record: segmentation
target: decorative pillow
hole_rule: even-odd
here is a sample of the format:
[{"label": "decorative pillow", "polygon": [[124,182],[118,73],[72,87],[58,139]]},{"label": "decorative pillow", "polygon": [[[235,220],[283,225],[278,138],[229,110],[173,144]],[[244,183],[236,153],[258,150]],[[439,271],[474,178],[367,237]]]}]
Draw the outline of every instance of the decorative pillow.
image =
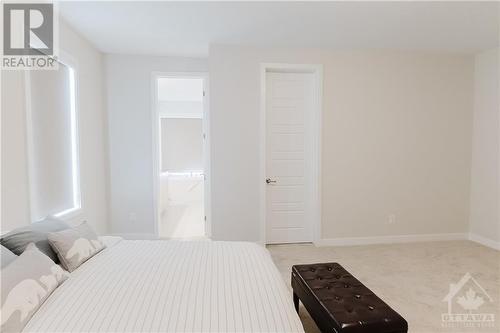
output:
[{"label": "decorative pillow", "polygon": [[71,227],[65,222],[49,217],[41,221],[36,222],[28,226],[12,230],[12,231],[4,235],[0,239],[0,244],[4,246],[17,255],[22,255],[28,244],[33,243],[39,248],[39,250],[45,254],[56,263],[59,263],[58,257],[51,247],[47,238],[47,233],[59,231]]},{"label": "decorative pillow", "polygon": [[1,305],[0,311],[1,313],[0,332],[20,332],[33,315],[49,296],[70,274],[65,271],[37,248],[32,242],[27,246],[26,250],[11,263],[1,270],[1,291],[0,295]]},{"label": "decorative pillow", "polygon": [[1,268],[2,268],[6,266],[19,257],[5,247],[0,245],[0,264]]},{"label": "decorative pillow", "polygon": [[63,266],[70,272],[74,271],[77,268],[83,263],[105,248],[103,242],[99,240],[97,236],[91,228],[84,222],[78,226],[57,232],[48,234],[49,243],[57,254]]}]

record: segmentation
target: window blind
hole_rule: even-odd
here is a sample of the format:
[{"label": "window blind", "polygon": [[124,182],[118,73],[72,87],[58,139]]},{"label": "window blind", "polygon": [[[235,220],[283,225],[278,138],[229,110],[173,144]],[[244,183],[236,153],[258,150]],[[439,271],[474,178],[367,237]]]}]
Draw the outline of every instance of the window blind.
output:
[{"label": "window blind", "polygon": [[30,190],[32,219],[37,220],[42,219],[48,215],[57,215],[80,208],[78,153],[75,74],[73,69],[61,63],[58,70],[43,70],[31,71],[29,77],[29,100],[30,106],[28,130],[31,134],[29,139],[31,146],[29,150],[30,168]]}]

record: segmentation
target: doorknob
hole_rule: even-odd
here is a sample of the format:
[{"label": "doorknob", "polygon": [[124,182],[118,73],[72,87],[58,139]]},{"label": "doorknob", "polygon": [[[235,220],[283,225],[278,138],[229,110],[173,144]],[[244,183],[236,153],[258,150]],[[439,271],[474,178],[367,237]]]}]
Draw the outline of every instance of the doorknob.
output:
[{"label": "doorknob", "polygon": [[272,180],[269,178],[267,178],[266,181],[267,184],[276,183],[276,180]]}]

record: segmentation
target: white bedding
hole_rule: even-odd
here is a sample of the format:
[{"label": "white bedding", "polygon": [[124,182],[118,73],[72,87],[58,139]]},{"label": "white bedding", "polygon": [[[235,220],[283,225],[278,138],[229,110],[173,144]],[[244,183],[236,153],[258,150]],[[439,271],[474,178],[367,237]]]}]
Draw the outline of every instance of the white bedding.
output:
[{"label": "white bedding", "polygon": [[157,332],[161,331],[178,332],[303,332],[302,324],[294,309],[291,297],[267,250],[253,243],[235,242],[191,241],[127,241],[123,240],[106,249],[78,268],[48,299],[25,327],[24,332]]}]

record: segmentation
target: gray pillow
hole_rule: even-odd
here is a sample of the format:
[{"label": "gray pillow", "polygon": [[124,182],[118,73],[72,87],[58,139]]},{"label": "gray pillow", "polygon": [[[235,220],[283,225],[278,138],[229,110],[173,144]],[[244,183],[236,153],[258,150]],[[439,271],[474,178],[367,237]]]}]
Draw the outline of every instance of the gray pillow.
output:
[{"label": "gray pillow", "polygon": [[4,235],[0,239],[0,244],[4,246],[17,255],[22,254],[26,248],[28,244],[33,243],[37,246],[40,251],[47,255],[50,259],[56,263],[59,263],[57,255],[51,248],[47,238],[48,233],[68,229],[69,225],[59,220],[51,218],[47,218],[39,222],[36,222],[28,226],[12,230],[12,231]]},{"label": "gray pillow", "polygon": [[1,286],[0,296],[1,306],[1,313],[0,332],[21,332],[26,324],[49,296],[70,274],[65,271],[44,254],[32,243],[27,246],[26,250],[9,265],[2,269],[0,278]]},{"label": "gray pillow", "polygon": [[16,255],[8,249],[5,247],[0,245],[0,264],[1,268],[5,267],[6,266],[17,258],[17,255]]},{"label": "gray pillow", "polygon": [[94,231],[85,222],[76,227],[48,234],[48,239],[50,244],[59,257],[61,263],[69,272],[73,272],[77,268],[83,263],[105,248],[104,242],[100,241]]}]

